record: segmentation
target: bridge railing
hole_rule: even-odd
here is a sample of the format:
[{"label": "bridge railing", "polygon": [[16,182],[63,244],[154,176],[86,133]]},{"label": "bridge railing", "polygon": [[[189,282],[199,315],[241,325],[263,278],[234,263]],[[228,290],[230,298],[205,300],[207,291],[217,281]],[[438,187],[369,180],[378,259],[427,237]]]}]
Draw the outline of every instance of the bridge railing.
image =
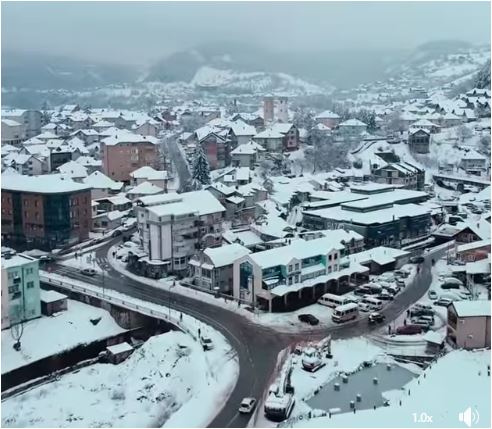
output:
[{"label": "bridge railing", "polygon": [[[196,333],[192,331],[181,321],[179,317],[173,317],[172,313],[176,311],[164,310],[159,310],[146,306],[144,302],[138,304],[134,302],[113,296],[110,294],[98,292],[99,287],[94,285],[88,285],[82,286],[71,279],[65,278],[57,278],[52,274],[40,271],[40,280],[51,285],[66,289],[86,295],[91,296],[115,305],[121,307],[149,316],[163,320],[177,327],[184,332],[190,335],[196,340],[198,339]],[[56,275],[58,277],[62,276]]]}]

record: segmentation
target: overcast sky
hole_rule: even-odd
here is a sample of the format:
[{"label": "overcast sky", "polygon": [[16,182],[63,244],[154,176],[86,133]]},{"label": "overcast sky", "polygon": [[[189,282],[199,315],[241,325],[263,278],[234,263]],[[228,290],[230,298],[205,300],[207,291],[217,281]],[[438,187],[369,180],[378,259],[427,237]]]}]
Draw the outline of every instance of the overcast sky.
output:
[{"label": "overcast sky", "polygon": [[232,2],[200,3],[190,2],[168,3],[118,2],[2,2],[2,49],[43,52],[73,56],[98,61],[140,64],[155,60],[175,51],[205,42],[220,40],[234,40],[258,44],[275,49],[338,49],[411,48],[428,41],[445,39],[462,40],[474,43],[488,43],[490,39],[490,2],[430,2],[312,3],[248,3]]}]

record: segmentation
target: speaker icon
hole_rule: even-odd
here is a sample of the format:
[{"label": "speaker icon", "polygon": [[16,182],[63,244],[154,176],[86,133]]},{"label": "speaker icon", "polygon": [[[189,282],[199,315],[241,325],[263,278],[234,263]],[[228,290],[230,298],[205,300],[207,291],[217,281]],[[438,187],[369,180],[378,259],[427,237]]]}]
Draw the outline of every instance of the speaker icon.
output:
[{"label": "speaker icon", "polygon": [[479,420],[479,415],[478,410],[474,409],[473,411],[470,406],[464,412],[460,412],[458,418],[459,416],[459,421],[465,423],[469,428],[473,424],[478,424]]}]

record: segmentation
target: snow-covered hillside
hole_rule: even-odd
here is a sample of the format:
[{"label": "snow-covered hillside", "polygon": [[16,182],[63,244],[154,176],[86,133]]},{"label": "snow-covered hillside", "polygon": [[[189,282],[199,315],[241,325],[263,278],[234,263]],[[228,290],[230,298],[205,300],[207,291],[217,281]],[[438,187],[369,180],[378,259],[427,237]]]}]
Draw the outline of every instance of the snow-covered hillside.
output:
[{"label": "snow-covered hillside", "polygon": [[238,72],[233,70],[221,69],[208,66],[202,66],[196,73],[190,83],[195,88],[207,89],[214,88],[220,91],[230,92],[257,94],[264,93],[270,91],[285,93],[287,95],[304,95],[325,94],[331,92],[331,88],[326,89],[303,80],[284,73],[244,72]]}]

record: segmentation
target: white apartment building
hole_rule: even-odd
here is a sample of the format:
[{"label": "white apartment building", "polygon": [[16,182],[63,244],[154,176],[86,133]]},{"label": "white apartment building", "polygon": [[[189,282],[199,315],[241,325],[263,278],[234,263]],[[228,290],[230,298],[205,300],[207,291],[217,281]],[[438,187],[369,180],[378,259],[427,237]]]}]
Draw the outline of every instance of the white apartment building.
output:
[{"label": "white apartment building", "polygon": [[221,224],[226,210],[215,197],[208,191],[195,191],[180,194],[174,193],[155,195],[144,197],[137,200],[136,212],[138,227],[144,250],[150,261],[154,260],[168,262],[167,272],[180,272],[188,269],[188,260],[201,249],[222,245],[222,229]]}]

